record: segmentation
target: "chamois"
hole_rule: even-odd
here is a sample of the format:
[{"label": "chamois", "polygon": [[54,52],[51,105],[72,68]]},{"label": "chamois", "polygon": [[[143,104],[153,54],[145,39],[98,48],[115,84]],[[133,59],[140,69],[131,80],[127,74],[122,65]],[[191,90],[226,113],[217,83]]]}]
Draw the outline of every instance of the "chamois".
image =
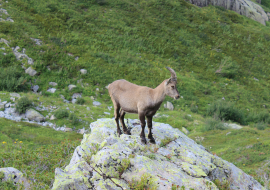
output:
[{"label": "chamois", "polygon": [[121,122],[124,133],[130,135],[130,133],[125,125],[124,121],[124,117],[126,112],[139,114],[139,118],[141,123],[142,130],[140,135],[142,143],[146,144],[145,134],[144,130],[146,125],[145,116],[147,120],[147,124],[149,129],[148,138],[150,142],[155,144],[155,140],[152,134],[152,119],[155,114],[164,100],[166,95],[176,99],[180,98],[179,93],[176,87],[177,81],[176,73],[172,68],[166,67],[170,72],[172,76],[168,79],[164,80],[161,84],[154,89],[144,86],[139,86],[135,84],[129,82],[123,79],[117,80],[113,82],[108,86],[108,90],[112,101],[114,106],[114,115],[117,127],[117,132],[119,136],[122,134],[121,130],[119,126],[119,116]]}]

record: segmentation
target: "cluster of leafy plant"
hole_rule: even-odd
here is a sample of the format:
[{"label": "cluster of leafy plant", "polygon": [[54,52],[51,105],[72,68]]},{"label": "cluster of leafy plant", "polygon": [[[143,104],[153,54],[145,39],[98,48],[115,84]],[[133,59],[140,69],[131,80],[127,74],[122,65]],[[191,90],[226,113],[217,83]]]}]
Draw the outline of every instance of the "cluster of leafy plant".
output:
[{"label": "cluster of leafy plant", "polygon": [[18,99],[16,104],[15,107],[17,112],[21,114],[27,112],[25,111],[33,106],[32,104],[32,101],[27,98],[29,97],[23,97],[19,99]]},{"label": "cluster of leafy plant", "polygon": [[204,131],[217,130],[224,130],[227,128],[223,125],[225,124],[218,119],[211,118],[207,118],[205,122],[205,125],[202,130]]},{"label": "cluster of leafy plant", "polygon": [[54,114],[57,119],[59,119],[68,118],[71,122],[73,125],[77,125],[79,122],[79,118],[73,113],[69,113],[68,110],[64,109],[59,109],[57,110],[56,110]]},{"label": "cluster of leafy plant", "polygon": [[83,105],[85,103],[85,99],[81,98],[77,98],[77,99],[76,103],[80,105]]},{"label": "cluster of leafy plant", "polygon": [[216,119],[218,119],[222,121],[229,121],[229,120],[240,123],[241,124],[245,124],[245,116],[243,111],[235,106],[233,103],[224,101],[216,101],[218,102],[214,102],[209,106],[208,106],[206,114],[208,116],[212,116]]},{"label": "cluster of leafy plant", "polygon": [[59,109],[57,110],[56,110],[54,114],[56,118],[60,119],[69,117],[69,113],[68,110],[64,109]]},{"label": "cluster of leafy plant", "polygon": [[10,64],[11,66],[4,68],[6,67],[1,67],[0,74],[0,89],[1,91],[18,92],[24,91],[28,89],[29,89],[29,85],[27,85],[27,79],[22,69],[17,67],[18,66],[12,66],[12,64]]}]

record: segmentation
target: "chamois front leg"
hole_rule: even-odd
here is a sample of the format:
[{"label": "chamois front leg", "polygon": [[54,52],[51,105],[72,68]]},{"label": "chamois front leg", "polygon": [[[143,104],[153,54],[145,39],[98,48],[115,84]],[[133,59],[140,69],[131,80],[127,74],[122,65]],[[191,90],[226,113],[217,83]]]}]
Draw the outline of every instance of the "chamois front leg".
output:
[{"label": "chamois front leg", "polygon": [[147,123],[149,132],[148,133],[148,139],[151,141],[149,142],[155,144],[155,139],[153,138],[152,131],[152,116],[148,116],[146,117],[147,119]]},{"label": "chamois front leg", "polygon": [[144,144],[148,143],[147,142],[145,136],[145,130],[144,132],[145,128],[145,124],[146,126],[145,119],[145,114],[143,113],[139,113],[139,117],[141,124],[141,126],[142,130],[140,135],[141,139],[141,142]]},{"label": "chamois front leg", "polygon": [[119,115],[120,108],[115,106],[114,112],[115,120],[117,127],[117,132],[120,138],[121,133],[122,134],[121,130],[119,126],[119,121],[120,113]]},{"label": "chamois front leg", "polygon": [[122,125],[123,131],[125,134],[130,135],[131,135],[130,131],[128,130],[124,122],[124,119],[125,113],[121,108],[120,115],[120,121]]}]

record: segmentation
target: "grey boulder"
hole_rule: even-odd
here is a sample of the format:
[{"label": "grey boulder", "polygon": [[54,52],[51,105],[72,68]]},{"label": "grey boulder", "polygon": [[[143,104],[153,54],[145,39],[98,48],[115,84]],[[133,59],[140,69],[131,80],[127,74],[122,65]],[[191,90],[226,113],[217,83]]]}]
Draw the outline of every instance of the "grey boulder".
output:
[{"label": "grey boulder", "polygon": [[[129,182],[136,181],[140,181],[143,176],[155,184],[155,189],[160,190],[172,189],[173,185],[190,189],[202,190],[211,189],[219,189],[213,181],[218,180],[223,184],[227,182],[232,190],[244,189],[261,190],[266,189],[252,177],[246,174],[234,165],[206,151],[205,148],[186,136],[181,131],[166,124],[155,122],[153,124],[153,134],[157,144],[142,144],[140,138],[141,127],[138,120],[128,120],[131,135],[123,134],[118,138],[116,125],[114,119],[100,119],[90,124],[90,133],[84,133],[83,139],[80,146],[76,148],[69,164],[63,170],[59,168],[55,168],[55,179],[52,190],[77,189],[95,189],[99,190],[106,189],[116,190],[127,189],[132,189]],[[121,167],[129,163],[126,168]],[[146,127],[145,131],[146,135],[148,131]]]},{"label": "grey boulder", "polygon": [[45,121],[45,117],[41,114],[35,110],[33,109],[28,109],[25,114],[25,117],[31,121],[41,122]]}]

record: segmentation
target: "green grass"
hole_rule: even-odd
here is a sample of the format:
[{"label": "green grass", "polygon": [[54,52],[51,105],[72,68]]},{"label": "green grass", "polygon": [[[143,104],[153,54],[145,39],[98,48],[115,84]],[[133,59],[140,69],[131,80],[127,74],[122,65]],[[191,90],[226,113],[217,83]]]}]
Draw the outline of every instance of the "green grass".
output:
[{"label": "green grass", "polygon": [[0,140],[1,138],[0,146],[0,168],[5,167],[13,167],[24,173],[27,178],[33,182],[33,189],[48,189],[52,184],[54,178],[55,168],[58,167],[62,168],[68,164],[76,146],[80,144],[81,135],[73,132],[71,133],[67,133],[56,131],[50,128],[42,127],[38,126],[38,125],[21,122],[15,122],[0,118]]},{"label": "green grass", "polygon": [[[175,111],[168,111],[161,107],[158,113],[169,115],[169,117],[154,118],[154,121],[167,123],[181,130],[183,126],[190,131],[190,138],[202,137],[199,143],[207,147],[210,151],[235,164],[246,172],[260,179],[256,172],[269,157],[269,129],[270,119],[269,112],[270,76],[269,58],[270,42],[269,22],[264,26],[250,19],[219,7],[210,6],[199,8],[183,0],[118,0],[114,1],[76,0],[39,1],[29,0],[12,0],[1,4],[15,22],[1,22],[0,37],[10,41],[9,47],[0,42],[0,47],[6,47],[5,51],[0,49],[0,90],[4,90],[0,95],[1,101],[10,101],[9,92],[23,92],[20,96],[26,96],[36,104],[47,107],[56,105],[58,110],[67,110],[70,116],[52,121],[55,125],[78,129],[88,128],[90,123],[101,117],[113,117],[113,110],[109,111],[107,107],[112,105],[106,86],[113,81],[123,78],[137,84],[154,88],[171,75],[164,67],[169,65],[176,71],[178,78],[177,87],[182,97],[176,101],[168,97],[164,100],[174,103]],[[0,119],[0,139],[8,143],[0,145],[10,150],[9,158],[23,157],[26,161],[10,159],[5,166],[14,166],[31,177],[37,179],[38,187],[48,189],[53,178],[54,169],[51,165],[38,176],[26,164],[30,159],[35,159],[33,167],[40,171],[37,165],[45,155],[50,155],[54,166],[64,167],[70,157],[61,150],[67,147],[71,152],[76,145],[77,134],[57,132],[51,129]],[[26,54],[34,60],[33,68],[38,72],[33,78],[25,74],[21,66],[29,67],[27,60],[17,61],[12,53],[12,47],[26,48]],[[206,115],[226,121],[229,120],[249,125],[240,130],[223,130],[215,125],[206,124]],[[73,93],[81,93],[85,104],[65,104],[59,95],[63,95],[67,100],[71,100]],[[38,85],[42,95],[30,93],[30,81]],[[46,92],[49,87],[49,82],[57,82],[57,91],[53,94]],[[270,12],[270,0],[262,0],[262,5],[266,12]],[[93,107],[91,96],[101,102],[101,106]],[[42,39],[42,45],[38,46],[30,38]],[[78,87],[69,92],[68,84],[74,84]],[[75,140],[69,143],[61,143],[66,138]],[[42,111],[43,116],[54,114],[53,112]],[[87,75],[80,74],[80,69],[87,69]],[[138,118],[138,115],[128,115],[127,118]],[[225,98],[224,105],[216,103]],[[58,156],[64,160],[57,165]],[[28,155],[19,153],[23,149]],[[251,144],[253,148],[244,148]],[[24,142],[17,145],[17,140]],[[52,152],[57,149],[57,156]],[[105,115],[104,112],[109,112],[110,116]],[[2,52],[8,53],[5,57]]]}]

